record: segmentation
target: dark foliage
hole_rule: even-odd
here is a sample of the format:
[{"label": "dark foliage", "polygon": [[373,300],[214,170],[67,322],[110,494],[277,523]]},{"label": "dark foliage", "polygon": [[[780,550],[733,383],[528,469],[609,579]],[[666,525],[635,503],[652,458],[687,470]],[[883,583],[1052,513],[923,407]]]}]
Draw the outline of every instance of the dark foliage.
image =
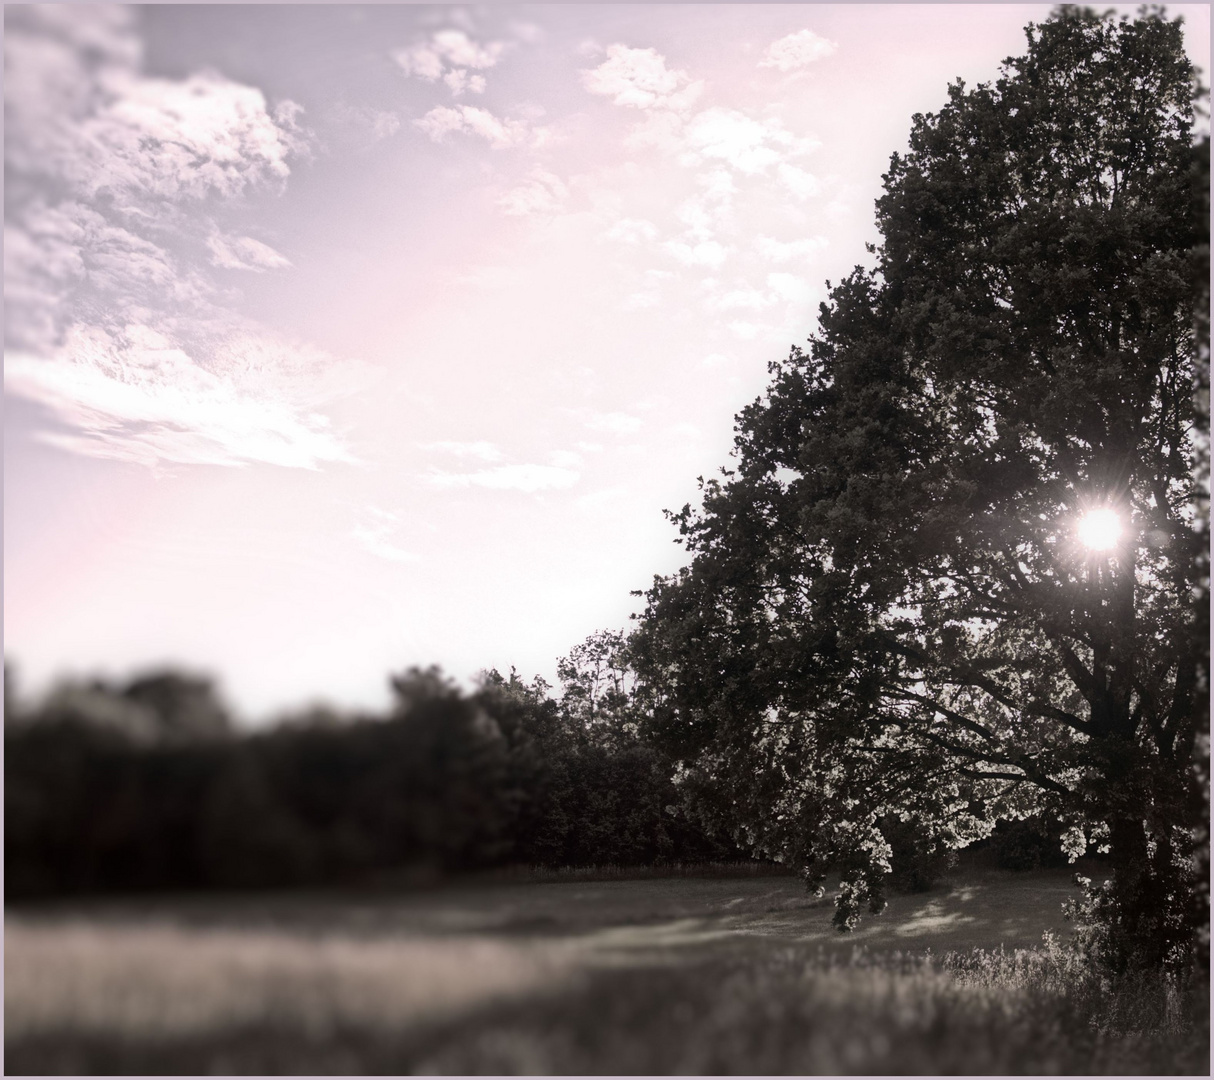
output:
[{"label": "dark foliage", "polygon": [[989,839],[989,846],[996,863],[1000,868],[1019,871],[1043,868],[1057,868],[1067,864],[1060,845],[1062,827],[1039,814],[1023,820],[1000,821]]},{"label": "dark foliage", "polygon": [[10,715],[6,728],[6,873],[9,898],[100,891],[291,886],[359,882],[400,871],[459,872],[510,864],[545,866],[640,865],[738,858],[736,848],[713,841],[696,825],[667,811],[677,801],[668,758],[632,737],[603,738],[563,710],[540,683],[529,686],[491,671],[476,694],[464,695],[432,668],[393,679],[396,702],[389,715],[340,717],[323,711],[295,718],[267,731],[236,735],[203,683],[167,673],[117,690],[98,683],[56,692],[32,715]]}]

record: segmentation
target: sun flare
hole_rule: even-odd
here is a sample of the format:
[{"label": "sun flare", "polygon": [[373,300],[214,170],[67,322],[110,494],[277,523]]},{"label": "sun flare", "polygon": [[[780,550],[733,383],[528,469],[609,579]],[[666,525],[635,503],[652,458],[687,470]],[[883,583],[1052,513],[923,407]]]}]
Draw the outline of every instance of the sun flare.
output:
[{"label": "sun flare", "polygon": [[1079,538],[1084,545],[1092,550],[1103,551],[1115,546],[1121,535],[1121,524],[1116,512],[1105,507],[1088,511],[1081,518],[1078,525]]}]

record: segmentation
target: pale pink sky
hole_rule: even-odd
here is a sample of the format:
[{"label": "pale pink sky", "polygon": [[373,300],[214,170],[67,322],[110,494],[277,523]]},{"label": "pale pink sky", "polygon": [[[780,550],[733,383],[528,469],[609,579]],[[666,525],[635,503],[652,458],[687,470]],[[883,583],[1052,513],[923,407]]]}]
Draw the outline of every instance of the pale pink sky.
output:
[{"label": "pale pink sky", "polygon": [[[1048,17],[1049,5],[821,5],[315,6],[5,8],[5,654],[30,692],[62,673],[123,675],[162,662],[214,673],[241,714],[252,721],[310,700],[380,706],[388,672],[435,661],[463,680],[489,665],[554,678],[556,658],[596,629],[625,626],[637,590],[683,561],[661,509],[696,499],[696,478],[728,462],[733,413],[764,390],[767,363],[810,335],[825,286],[865,260],[881,174],[917,112],[938,109],[951,79],[992,80],[1003,57],[1022,52],[1024,23]],[[1188,21],[1190,54],[1208,72],[1208,6],[1170,5]]]}]

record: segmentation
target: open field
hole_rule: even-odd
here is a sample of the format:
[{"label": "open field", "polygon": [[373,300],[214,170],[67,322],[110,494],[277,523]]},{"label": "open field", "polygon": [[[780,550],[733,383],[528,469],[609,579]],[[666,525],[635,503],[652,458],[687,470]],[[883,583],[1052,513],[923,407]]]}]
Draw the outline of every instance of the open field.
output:
[{"label": "open field", "polygon": [[1045,930],[1066,933],[1058,907],[1071,890],[1069,873],[971,870],[931,893],[892,897],[888,912],[845,937],[831,929],[831,896],[814,900],[792,876],[464,884],[405,893],[242,895],[113,901],[10,910],[6,918],[5,995],[6,1066],[8,1072],[579,1073],[1206,1072],[1209,1032],[1187,1032],[1189,1006],[1176,993],[1116,999],[1076,973],[1060,951],[1035,951]]}]

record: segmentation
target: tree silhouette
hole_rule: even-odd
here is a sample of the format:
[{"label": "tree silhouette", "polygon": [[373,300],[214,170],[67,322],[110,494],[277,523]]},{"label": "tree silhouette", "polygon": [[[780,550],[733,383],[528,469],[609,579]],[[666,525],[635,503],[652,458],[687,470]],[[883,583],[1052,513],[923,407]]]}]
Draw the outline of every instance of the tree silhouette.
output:
[{"label": "tree silhouette", "polygon": [[1194,759],[1208,752],[1208,722],[1198,702],[1209,638],[1199,613],[1205,537],[1195,526],[1200,441],[1195,439],[1194,251],[1209,238],[1192,185],[1194,72],[1184,54],[1181,24],[1153,11],[1133,20],[1062,7],[1045,23],[1027,27],[1028,53],[1008,60],[994,85],[953,85],[940,113],[914,118],[908,153],[893,155],[876,214],[882,237],[874,270],[857,269],[832,290],[809,349],[772,366],[768,394],[738,415],[734,471],[703,484],[703,509],[672,514],[693,560],[679,575],[655,581],[632,645],[650,707],[649,731],[678,757],[703,810],[759,850],[800,864],[813,882],[831,865],[843,871],[837,923],[851,928],[863,906],[879,912],[891,855],[889,820],[911,823],[930,849],[956,848],[990,833],[996,823],[1047,811],[1064,823],[1063,845],[1075,856],[1091,844],[1110,854],[1114,884],[1089,898],[1107,931],[1107,958],[1116,965],[1185,963],[1196,922],[1192,842],[1205,810]]}]

